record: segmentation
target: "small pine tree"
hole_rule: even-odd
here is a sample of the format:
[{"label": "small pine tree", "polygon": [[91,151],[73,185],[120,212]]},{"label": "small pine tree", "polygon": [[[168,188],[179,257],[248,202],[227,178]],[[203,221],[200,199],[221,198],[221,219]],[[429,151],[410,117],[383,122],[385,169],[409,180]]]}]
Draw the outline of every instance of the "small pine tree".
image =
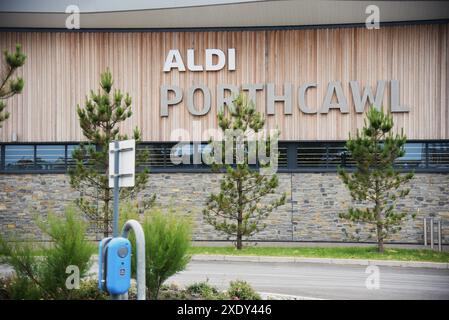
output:
[{"label": "small pine tree", "polygon": [[[211,193],[206,202],[206,207],[203,211],[204,220],[217,230],[236,237],[236,249],[242,249],[242,238],[251,236],[264,229],[266,225],[262,221],[275,209],[285,203],[285,194],[267,204],[263,204],[261,200],[266,196],[274,193],[279,184],[277,175],[263,175],[257,170],[250,169],[248,162],[248,147],[245,143],[245,161],[234,166],[227,164],[223,165],[215,164],[214,169],[227,169],[221,182],[219,193]],[[256,133],[263,128],[265,121],[261,114],[255,111],[254,103],[247,101],[245,95],[241,94],[233,101],[234,107],[227,116],[221,111],[218,116],[219,126],[224,133],[227,129],[238,130],[244,134],[246,140],[250,132]]]},{"label": "small pine tree", "polygon": [[26,55],[22,52],[21,47],[18,43],[16,46],[16,50],[14,53],[10,53],[6,50],[4,50],[4,58],[6,66],[4,69],[4,73],[0,75],[0,128],[2,127],[2,123],[9,118],[10,114],[5,110],[7,106],[5,100],[13,96],[22,92],[24,85],[24,81],[20,76],[14,79],[12,78],[17,69],[23,66],[26,59]]},{"label": "small pine tree", "polygon": [[[69,169],[70,181],[71,186],[80,192],[81,196],[76,201],[77,205],[90,220],[96,223],[102,223],[102,230],[105,237],[109,236],[112,213],[110,203],[113,199],[113,193],[109,187],[109,143],[115,140],[125,140],[129,137],[119,134],[119,124],[132,116],[131,105],[131,98],[128,94],[124,95],[119,89],[112,92],[113,81],[111,73],[108,69],[101,77],[100,85],[102,90],[97,93],[91,91],[90,98],[86,99],[85,108],[77,107],[77,112],[83,134],[88,140],[88,144],[82,144],[73,153],[73,157],[76,162],[75,166]],[[125,199],[135,197],[137,193],[145,188],[148,181],[148,170],[144,169],[136,175],[135,187],[129,188],[121,188],[120,199]],[[146,209],[154,202],[155,196],[140,202]],[[146,160],[147,154],[141,152],[137,160],[137,165]],[[141,134],[136,127],[133,133],[133,138],[140,142]],[[98,210],[96,204],[100,209]]]},{"label": "small pine tree", "polygon": [[391,234],[400,230],[400,224],[406,216],[407,212],[396,212],[395,201],[406,196],[411,189],[400,187],[413,178],[414,173],[401,174],[394,169],[394,163],[396,159],[405,155],[405,149],[406,137],[403,133],[399,134],[392,134],[393,120],[391,115],[385,114],[373,107],[368,112],[361,134],[357,131],[357,137],[348,139],[346,146],[357,167],[352,174],[339,167],[339,174],[343,182],[348,188],[353,199],[357,201],[368,201],[372,206],[365,208],[351,208],[345,213],[340,214],[340,218],[355,222],[369,223],[375,227],[371,230],[376,232],[379,253],[384,251],[384,240]]}]

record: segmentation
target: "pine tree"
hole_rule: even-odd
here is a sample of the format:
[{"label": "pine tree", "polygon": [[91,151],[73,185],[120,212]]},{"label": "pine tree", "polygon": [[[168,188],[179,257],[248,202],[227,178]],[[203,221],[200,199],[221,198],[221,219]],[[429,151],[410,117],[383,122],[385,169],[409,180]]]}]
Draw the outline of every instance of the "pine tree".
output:
[{"label": "pine tree", "polygon": [[[90,221],[102,224],[102,231],[106,238],[110,232],[112,210],[110,203],[113,199],[113,193],[109,186],[109,143],[116,140],[124,140],[128,139],[127,135],[120,134],[119,125],[132,116],[131,106],[132,100],[128,93],[124,95],[119,89],[112,92],[113,81],[111,73],[109,70],[101,74],[100,89],[96,94],[93,90],[86,100],[84,109],[77,105],[77,113],[83,134],[88,140],[87,144],[82,143],[79,148],[75,149],[72,155],[77,164],[69,169],[70,181],[71,186],[80,192],[80,196],[76,201],[78,206]],[[123,200],[135,197],[139,191],[144,189],[148,181],[148,169],[144,170],[136,174],[135,186],[131,188],[121,188],[120,197]],[[154,202],[155,195],[141,202],[146,209]],[[133,138],[139,143],[141,136],[140,130],[136,127],[133,133]],[[137,157],[136,165],[146,160],[147,154],[141,153]]]},{"label": "pine tree", "polygon": [[355,222],[367,223],[374,227],[370,230],[376,233],[379,253],[384,251],[384,240],[390,235],[400,230],[400,225],[407,214],[406,212],[397,212],[395,203],[398,198],[402,198],[409,194],[410,189],[402,186],[413,178],[414,173],[400,174],[393,166],[396,159],[405,155],[406,136],[401,131],[401,134],[392,134],[393,120],[391,115],[385,114],[373,107],[368,111],[364,127],[361,132],[357,131],[356,137],[348,139],[346,146],[356,165],[354,173],[349,173],[339,167],[339,174],[343,182],[348,188],[353,199],[357,201],[367,201],[370,205],[366,208],[350,208],[347,212],[340,214],[340,218]]},{"label": "pine tree", "polygon": [[[285,203],[285,193],[280,197],[265,204],[261,201],[266,196],[274,193],[279,183],[276,174],[264,175],[257,170],[251,169],[248,163],[248,145],[245,143],[245,161],[236,165],[226,164],[215,164],[213,170],[226,169],[220,184],[220,193],[211,193],[206,202],[206,207],[203,211],[204,220],[217,230],[236,237],[236,248],[241,250],[243,237],[249,237],[264,229],[266,225],[263,221],[273,210]],[[234,107],[227,116],[223,111],[218,114],[219,127],[224,132],[228,130],[236,130],[242,132],[246,141],[251,132],[256,133],[263,128],[265,120],[260,113],[256,112],[253,103],[247,101],[246,96],[241,94],[233,101]]]},{"label": "pine tree", "polygon": [[4,59],[6,65],[0,77],[0,128],[2,127],[2,123],[9,118],[10,114],[5,110],[7,106],[5,100],[13,96],[22,92],[24,85],[24,80],[20,77],[12,78],[17,69],[23,66],[26,60],[26,55],[22,52],[21,47],[18,43],[16,46],[16,50],[14,53],[10,53],[6,50],[4,50]]}]

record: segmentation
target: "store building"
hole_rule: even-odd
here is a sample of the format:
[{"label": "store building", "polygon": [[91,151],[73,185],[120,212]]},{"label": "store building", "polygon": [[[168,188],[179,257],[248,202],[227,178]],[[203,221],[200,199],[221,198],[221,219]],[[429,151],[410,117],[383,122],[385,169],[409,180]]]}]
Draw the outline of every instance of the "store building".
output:
[{"label": "store building", "polygon": [[[40,235],[32,222],[34,212],[44,214],[50,210],[59,211],[78,195],[70,188],[66,171],[72,163],[71,152],[83,139],[76,113],[76,104],[82,104],[90,90],[99,88],[99,74],[109,68],[115,80],[115,87],[129,93],[133,100],[133,115],[122,128],[125,133],[137,126],[142,130],[144,142],[138,147],[151,150],[149,162],[145,164],[151,171],[149,186],[141,195],[156,193],[158,204],[165,206],[172,205],[196,217],[194,240],[222,240],[227,239],[202,222],[201,210],[207,195],[218,186],[220,176],[201,163],[175,165],[170,160],[170,150],[179,140],[180,131],[191,141],[203,141],[181,149],[193,159],[208,139],[206,130],[217,127],[217,110],[228,103],[233,92],[244,90],[255,102],[258,110],[267,116],[267,129],[280,128],[279,192],[287,192],[288,202],[268,218],[268,227],[253,239],[263,241],[348,241],[343,229],[350,229],[337,215],[351,204],[349,194],[337,176],[337,165],[351,167],[351,161],[345,158],[344,141],[363,126],[363,115],[371,103],[393,113],[396,130],[403,129],[408,138],[407,154],[396,163],[403,171],[416,171],[409,197],[399,203],[398,209],[417,212],[417,217],[406,221],[402,230],[390,240],[403,243],[421,243],[423,239],[423,217],[432,216],[443,220],[443,241],[449,243],[449,9],[444,2],[403,2],[399,4],[380,2],[380,29],[367,29],[365,7],[369,4],[349,1],[233,1],[226,5],[219,1],[188,1],[181,8],[172,2],[157,1],[126,10],[113,2],[102,10],[90,7],[87,1],[80,1],[80,30],[65,30],[65,22],[69,14],[48,4],[46,10],[22,5],[28,1],[18,1],[17,5],[0,5],[0,48],[11,50],[20,42],[29,59],[19,73],[27,83],[22,94],[7,101],[11,116],[0,130],[0,233],[14,232],[39,239]],[[362,229],[361,240],[370,241]]]}]

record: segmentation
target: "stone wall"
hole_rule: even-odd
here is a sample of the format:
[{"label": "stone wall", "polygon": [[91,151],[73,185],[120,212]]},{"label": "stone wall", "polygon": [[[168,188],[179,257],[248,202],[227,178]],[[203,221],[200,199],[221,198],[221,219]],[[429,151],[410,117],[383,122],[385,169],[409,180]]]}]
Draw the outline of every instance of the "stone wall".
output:
[{"label": "stone wall", "polygon": [[[252,239],[256,240],[279,241],[349,241],[348,234],[352,234],[357,228],[361,229],[359,235],[361,241],[370,241],[367,230],[363,225],[351,227],[338,217],[338,213],[352,205],[349,194],[335,173],[300,173],[288,174],[279,174],[280,185],[279,192],[287,192],[287,203],[271,214],[267,221],[268,227]],[[29,174],[14,175],[2,174],[0,178],[0,234],[39,240],[44,239],[33,221],[36,215],[45,216],[48,211],[60,212],[79,195],[70,188],[67,176],[62,174],[28,175]],[[144,197],[156,191],[158,204],[162,206],[174,206],[181,212],[192,216],[195,223],[194,240],[222,240],[227,239],[225,235],[217,233],[212,227],[203,223],[201,211],[206,197],[212,190],[218,190],[220,175],[201,173],[173,173],[169,174],[152,174],[148,188],[139,196]],[[443,243],[449,243],[449,174],[432,174],[417,174],[411,183],[412,189],[410,195],[398,203],[399,209],[417,213],[416,219],[407,219],[401,231],[389,240],[393,242],[418,243],[423,241],[422,221],[424,216],[434,216],[443,218]]]}]

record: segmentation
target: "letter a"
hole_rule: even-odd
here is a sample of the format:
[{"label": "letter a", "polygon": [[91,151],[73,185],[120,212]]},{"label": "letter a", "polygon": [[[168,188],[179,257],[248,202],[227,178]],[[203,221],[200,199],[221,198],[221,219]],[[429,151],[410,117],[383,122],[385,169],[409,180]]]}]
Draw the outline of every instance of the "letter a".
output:
[{"label": "letter a", "polygon": [[170,50],[165,61],[163,69],[164,72],[170,72],[172,68],[178,68],[179,71],[185,71],[185,66],[182,60],[182,58],[179,51],[177,50]]}]

